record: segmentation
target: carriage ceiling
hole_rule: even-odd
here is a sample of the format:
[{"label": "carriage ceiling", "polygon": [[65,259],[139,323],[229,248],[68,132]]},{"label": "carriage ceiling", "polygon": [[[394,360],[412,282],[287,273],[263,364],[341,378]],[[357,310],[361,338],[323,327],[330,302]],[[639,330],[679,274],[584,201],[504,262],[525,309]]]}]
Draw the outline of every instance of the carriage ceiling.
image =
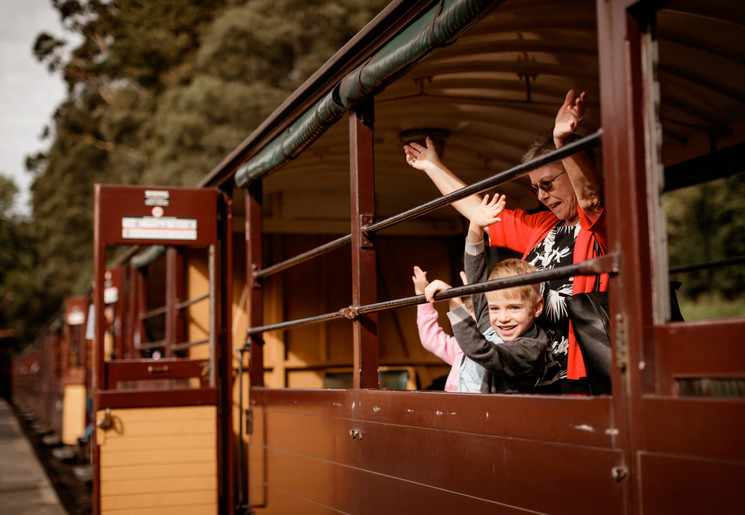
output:
[{"label": "carriage ceiling", "polygon": [[[417,129],[438,129],[446,133],[443,161],[468,184],[516,165],[530,142],[541,132],[549,129],[568,89],[588,92],[588,109],[581,133],[588,135],[601,127],[595,1],[508,0],[465,32],[454,44],[441,49],[409,71],[375,97],[376,220],[380,220],[438,197],[438,192],[423,173],[405,165],[400,134]],[[663,156],[666,165],[745,141],[745,5],[739,0],[692,1],[672,0],[658,14],[659,81],[662,101],[660,111],[664,140]],[[315,232],[339,234],[349,233],[349,168],[347,120],[345,116],[294,160],[264,179],[265,229],[269,232]],[[392,233],[415,234],[431,232],[457,234],[464,230],[463,222],[452,207],[444,207],[418,220],[387,230]],[[536,208],[538,204],[527,193],[525,178],[499,187],[511,207]]]}]

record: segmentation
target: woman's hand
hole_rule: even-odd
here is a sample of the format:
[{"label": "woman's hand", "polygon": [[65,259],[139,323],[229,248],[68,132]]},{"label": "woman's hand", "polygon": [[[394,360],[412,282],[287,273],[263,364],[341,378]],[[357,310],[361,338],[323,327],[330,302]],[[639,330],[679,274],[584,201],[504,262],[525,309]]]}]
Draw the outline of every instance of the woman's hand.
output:
[{"label": "woman's hand", "polygon": [[582,92],[576,99],[574,90],[570,90],[567,94],[564,102],[556,116],[553,134],[555,144],[558,148],[572,141],[571,136],[583,121],[586,103],[586,93]]},{"label": "woman's hand", "polygon": [[428,136],[425,141],[426,147],[416,142],[412,142],[404,146],[404,150],[406,161],[410,166],[423,171],[427,171],[427,167],[431,165],[442,167],[441,163],[436,151],[433,143]]}]

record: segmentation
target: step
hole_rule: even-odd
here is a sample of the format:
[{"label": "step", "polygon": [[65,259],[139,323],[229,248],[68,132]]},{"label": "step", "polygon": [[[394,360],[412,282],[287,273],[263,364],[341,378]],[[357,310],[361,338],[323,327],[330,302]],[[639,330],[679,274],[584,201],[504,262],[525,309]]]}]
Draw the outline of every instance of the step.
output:
[{"label": "step", "polygon": [[58,447],[60,448],[55,448],[51,450],[51,454],[57,459],[61,461],[68,461],[77,458],[77,454],[76,450],[71,447]]}]

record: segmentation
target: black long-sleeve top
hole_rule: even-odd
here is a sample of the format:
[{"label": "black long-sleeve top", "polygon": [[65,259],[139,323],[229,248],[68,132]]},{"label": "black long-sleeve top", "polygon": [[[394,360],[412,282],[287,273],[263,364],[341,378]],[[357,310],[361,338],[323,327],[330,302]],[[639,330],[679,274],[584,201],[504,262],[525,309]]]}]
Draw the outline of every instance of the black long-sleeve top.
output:
[{"label": "black long-sleeve top", "polygon": [[[466,356],[486,369],[484,378],[481,388],[481,392],[524,393],[533,391],[543,374],[548,343],[547,334],[536,324],[528,331],[512,341],[496,344],[488,340],[483,333],[491,327],[487,302],[484,294],[477,294],[472,297],[474,310],[478,323],[471,317],[465,306],[461,306],[447,313],[456,339]],[[464,261],[468,284],[485,281],[487,277],[487,262],[483,244],[477,245],[467,243]]]}]

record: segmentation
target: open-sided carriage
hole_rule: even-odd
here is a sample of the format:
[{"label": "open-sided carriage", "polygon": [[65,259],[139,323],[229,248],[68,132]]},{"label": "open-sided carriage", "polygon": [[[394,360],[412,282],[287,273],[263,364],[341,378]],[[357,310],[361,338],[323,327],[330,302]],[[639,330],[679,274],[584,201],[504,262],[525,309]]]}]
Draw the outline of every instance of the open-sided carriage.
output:
[{"label": "open-sided carriage", "polygon": [[[122,266],[127,302],[109,324],[121,338],[107,347],[104,289],[95,287],[94,460],[94,508],[97,513],[426,513],[597,513],[738,512],[744,508],[737,487],[745,469],[744,423],[742,317],[672,322],[669,307],[670,260],[663,198],[674,190],[740,174],[745,133],[745,12],[738,2],[477,0],[395,1],[317,71],[195,188],[97,186],[95,285],[104,285],[108,260]],[[414,264],[457,284],[465,222],[448,204],[469,194],[496,190],[507,195],[511,207],[538,209],[522,175],[538,163],[516,166],[531,139],[549,127],[568,89],[586,91],[590,100],[581,141],[551,155],[594,148],[603,174],[609,245],[606,256],[556,272],[567,275],[610,274],[611,395],[468,395],[428,390],[449,367],[422,349],[416,330],[411,271]],[[428,179],[405,164],[401,145],[429,136],[440,145],[446,161],[470,186],[441,198]],[[109,248],[134,245],[138,248],[113,260]]]}]

